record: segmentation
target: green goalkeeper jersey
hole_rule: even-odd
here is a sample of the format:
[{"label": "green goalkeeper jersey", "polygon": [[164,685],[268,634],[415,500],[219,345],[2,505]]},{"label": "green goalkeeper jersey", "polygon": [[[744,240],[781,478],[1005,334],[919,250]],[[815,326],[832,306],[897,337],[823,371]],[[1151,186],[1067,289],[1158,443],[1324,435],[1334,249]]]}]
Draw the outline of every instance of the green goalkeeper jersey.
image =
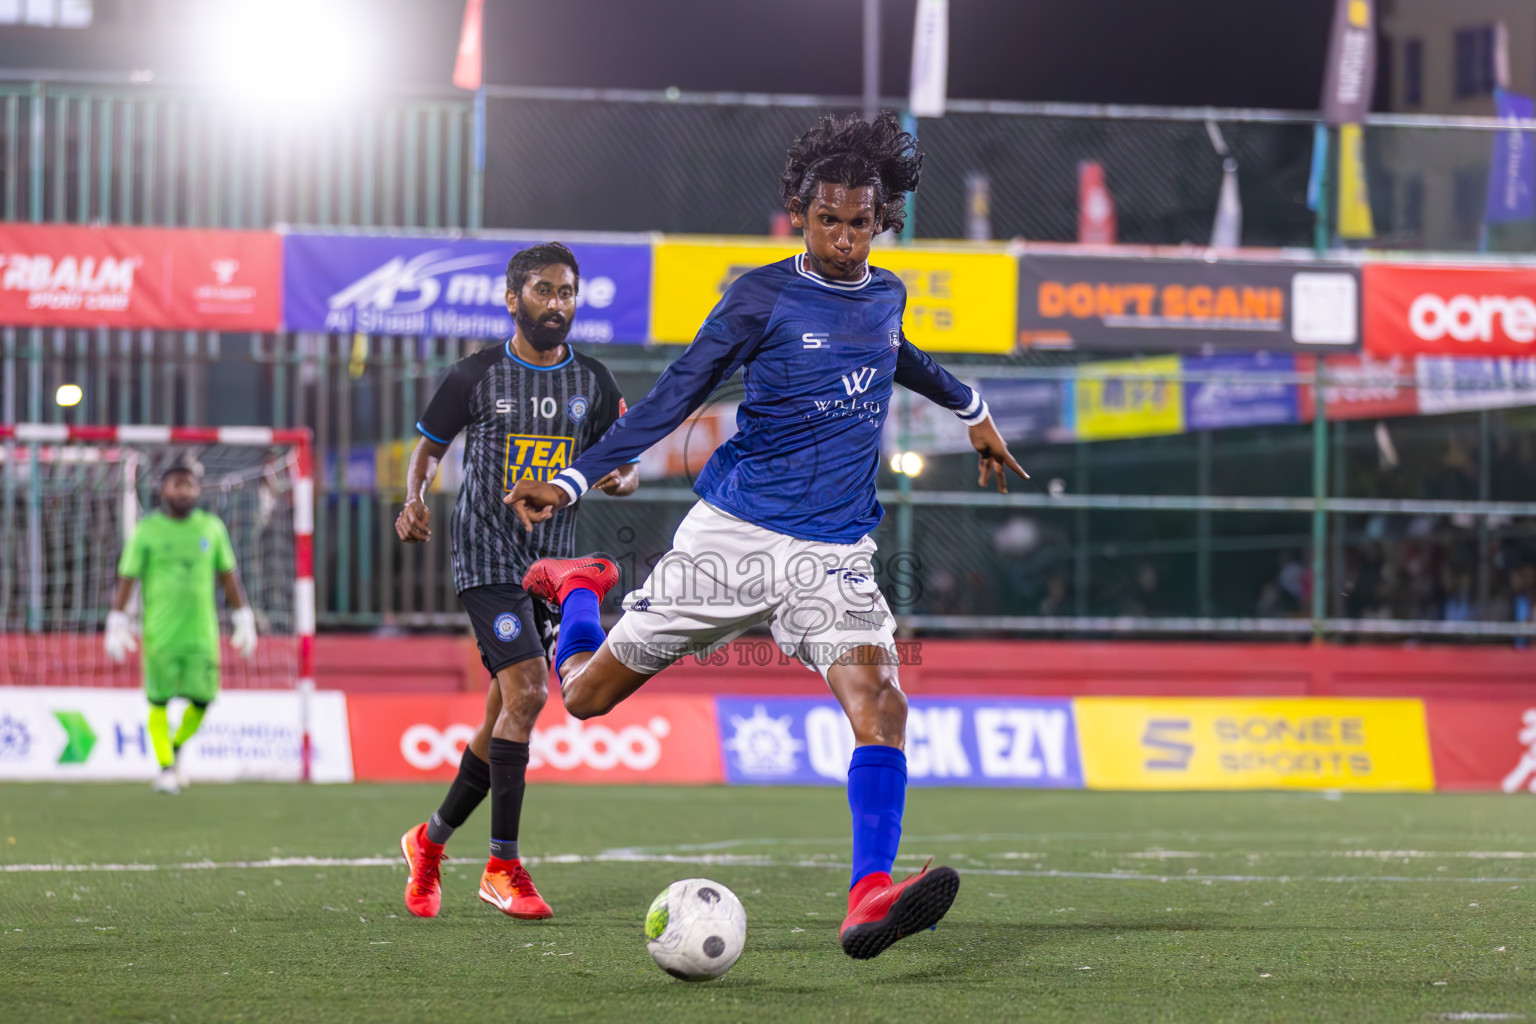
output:
[{"label": "green goalkeeper jersey", "polygon": [[157,512],[138,523],[119,562],[118,575],[141,581],[143,618],[142,638],[145,652],[204,654],[217,658],[219,650],[219,628],[215,595],[216,575],[235,569],[234,554],[225,525],[216,515],[196,508],[183,520]]}]

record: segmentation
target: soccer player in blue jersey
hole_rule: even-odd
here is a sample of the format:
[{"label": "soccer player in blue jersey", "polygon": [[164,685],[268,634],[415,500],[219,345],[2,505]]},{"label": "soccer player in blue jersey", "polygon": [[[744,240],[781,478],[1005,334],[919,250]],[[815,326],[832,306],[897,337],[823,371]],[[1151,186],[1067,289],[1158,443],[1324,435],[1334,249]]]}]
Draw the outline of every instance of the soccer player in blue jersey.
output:
[{"label": "soccer player in blue jersey", "polygon": [[894,884],[890,874],[898,850],[907,780],[904,747],[907,702],[899,687],[892,615],[874,582],[871,533],[883,516],[875,491],[883,423],[897,383],[956,413],[980,458],[979,484],[1006,491],[1005,468],[1027,478],[994,426],[982,398],[905,339],[902,326],[907,292],[898,276],[867,264],[874,235],[902,227],[906,194],[917,187],[922,159],[914,139],[888,111],[874,121],[823,119],[791,147],[781,182],[785,205],[806,243],[806,252],[745,274],[729,286],[687,350],[663,373],[653,389],[568,468],[545,482],[521,481],[505,499],[529,528],[580,498],[589,485],[667,436],[739,368],[744,378],[737,433],[713,455],[693,487],[701,499],[678,526],[673,546],[640,589],[626,596],[623,616],[606,638],[597,613],[601,598],[618,580],[617,567],[605,556],[535,562],[523,582],[528,592],[561,604],[563,621],[555,659],[566,709],[581,719],[604,714],[679,657],[711,649],[755,626],[767,625],[781,647],[821,673],[849,717],[856,743],[847,775],[853,825],[853,866],[848,913],[839,935],[844,952],[860,960],[877,956],[897,940],[937,924],[955,899],[960,880],[953,868],[934,867]]}]

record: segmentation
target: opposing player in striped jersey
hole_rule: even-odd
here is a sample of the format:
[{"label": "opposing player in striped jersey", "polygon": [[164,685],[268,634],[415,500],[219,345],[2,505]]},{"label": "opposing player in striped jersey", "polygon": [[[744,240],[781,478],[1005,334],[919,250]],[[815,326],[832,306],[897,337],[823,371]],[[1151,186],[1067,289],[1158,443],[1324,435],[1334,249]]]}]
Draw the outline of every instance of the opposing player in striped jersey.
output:
[{"label": "opposing player in striped jersey", "polygon": [[[501,499],[520,481],[546,480],[569,466],[626,411],[613,375],[598,361],[575,352],[565,343],[575,312],[580,270],[572,251],[557,242],[518,251],[508,263],[506,301],[516,329],[512,338],[454,363],[417,424],[422,437],[411,456],[407,478],[407,500],[395,523],[398,537],[408,543],[422,543],[433,536],[425,493],[454,437],[464,433],[463,476],[451,524],[454,583],[471,621],[483,663],[492,676],[484,720],[462,756],[457,777],[437,812],[402,836],[402,850],[411,871],[404,894],[407,907],[415,916],[436,917],[441,903],[439,864],[446,841],[489,793],[492,802],[490,855],[480,883],[480,898],[515,918],[548,918],[552,913],[519,859],[519,825],[533,725],[547,698],[548,663],[558,632],[558,608],[532,600],[520,583],[529,566],[543,557],[570,557],[574,548],[577,508],[564,509],[537,530],[526,530]],[[638,485],[638,472],[632,461],[606,474],[595,486],[611,495],[631,495]]]},{"label": "opposing player in striped jersey", "polygon": [[875,489],[883,424],[897,383],[952,411],[968,426],[984,486],[1007,469],[1026,477],[1000,436],[981,397],[904,338],[906,288],[894,273],[868,266],[873,237],[902,225],[906,194],[917,187],[921,162],[915,141],[888,111],[873,121],[824,119],[792,145],[781,181],[785,206],[804,236],[806,252],[747,273],[731,284],[688,348],[605,438],[550,481],[522,481],[506,499],[530,527],[576,501],[588,484],[665,437],[739,368],[744,389],[735,436],[713,454],[694,486],[701,500],[680,524],[671,550],[640,589],[625,597],[625,614],[606,638],[597,613],[599,598],[618,581],[616,567],[605,557],[541,561],[525,577],[525,588],[562,604],[563,628],[555,660],[567,709],[582,719],[605,713],[673,661],[766,624],[780,645],[822,674],[850,720],[856,744],[847,775],[853,826],[853,874],[840,943],[849,956],[866,959],[938,922],[956,897],[960,877],[945,866],[893,883],[890,873],[899,845],[907,777],[904,745],[907,705],[898,683],[892,616],[874,581],[871,533],[883,517]]}]

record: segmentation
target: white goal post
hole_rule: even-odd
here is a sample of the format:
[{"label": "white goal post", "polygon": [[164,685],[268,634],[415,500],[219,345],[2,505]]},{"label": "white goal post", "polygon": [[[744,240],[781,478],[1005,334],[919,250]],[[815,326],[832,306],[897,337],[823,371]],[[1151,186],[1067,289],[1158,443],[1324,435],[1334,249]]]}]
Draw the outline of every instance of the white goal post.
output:
[{"label": "white goal post", "polygon": [[116,578],[117,559],[138,518],[155,507],[162,472],[177,460],[195,459],[204,469],[202,506],[224,518],[251,606],[256,612],[260,641],[254,657],[243,659],[227,648],[230,630],[221,590],[218,596],[223,627],[223,685],[233,689],[299,689],[306,707],[302,759],[307,778],[310,759],[307,705],[314,686],[315,589],[313,576],[314,470],[310,430],[255,427],[86,426],[0,423],[0,686],[134,687],[142,683],[137,656],[120,665],[106,659],[101,634]]}]

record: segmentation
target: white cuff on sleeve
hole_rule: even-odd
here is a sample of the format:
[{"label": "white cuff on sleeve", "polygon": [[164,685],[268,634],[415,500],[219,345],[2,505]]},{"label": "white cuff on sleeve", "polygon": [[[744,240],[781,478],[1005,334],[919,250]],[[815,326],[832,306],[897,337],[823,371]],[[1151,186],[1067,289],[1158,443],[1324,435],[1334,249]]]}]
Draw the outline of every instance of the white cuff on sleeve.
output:
[{"label": "white cuff on sleeve", "polygon": [[989,415],[989,409],[986,402],[981,399],[979,392],[973,392],[973,401],[964,409],[956,412],[957,417],[968,427],[977,425],[985,421]]},{"label": "white cuff on sleeve", "polygon": [[573,469],[565,469],[550,479],[550,483],[562,489],[568,494],[571,503],[575,503],[588,489],[588,485],[583,474]]}]

